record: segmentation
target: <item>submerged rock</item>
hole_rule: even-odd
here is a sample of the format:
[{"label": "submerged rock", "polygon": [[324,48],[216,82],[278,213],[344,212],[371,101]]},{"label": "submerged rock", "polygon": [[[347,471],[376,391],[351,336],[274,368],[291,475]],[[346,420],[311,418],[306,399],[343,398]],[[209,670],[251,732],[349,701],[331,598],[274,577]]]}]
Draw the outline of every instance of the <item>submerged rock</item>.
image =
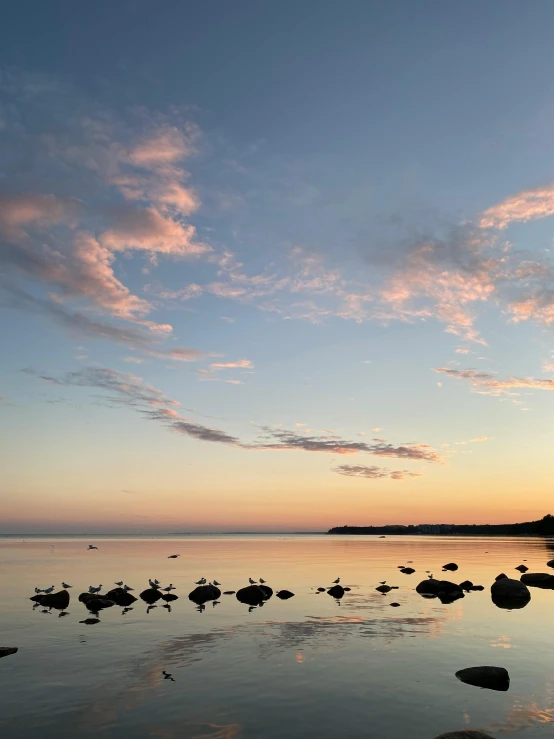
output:
[{"label": "submerged rock", "polygon": [[39,601],[40,605],[47,608],[53,608],[61,610],[65,610],[68,606],[70,601],[70,597],[67,590],[62,590],[55,593],[47,594],[42,596]]},{"label": "submerged rock", "polygon": [[207,602],[212,600],[216,600],[221,596],[221,592],[219,588],[213,585],[202,585],[195,588],[189,595],[189,599],[198,605],[202,605]]},{"label": "submerged rock", "polygon": [[510,610],[523,608],[528,604],[531,598],[530,591],[523,582],[505,577],[495,581],[491,587],[491,598],[493,602],[497,607]]},{"label": "submerged rock", "polygon": [[545,564],[549,567],[554,568],[554,559],[553,559],[548,562]]},{"label": "submerged rock", "polygon": [[459,584],[459,587],[463,590],[468,592],[472,590],[474,586],[472,582],[468,580],[466,580]]},{"label": "submerged rock", "polygon": [[452,603],[457,600],[466,597],[462,590],[457,590],[449,593],[442,592],[442,591],[438,593],[438,598],[442,604],[448,604]]},{"label": "submerged rock", "polygon": [[448,563],[443,566],[443,570],[450,571],[457,571],[459,568],[457,564],[452,562]]},{"label": "submerged rock", "polygon": [[343,588],[345,592],[350,592],[351,590],[351,588],[349,587],[345,587]]},{"label": "submerged rock", "polygon": [[337,599],[338,599],[342,598],[345,592],[344,588],[341,585],[337,584],[328,589],[327,592],[328,594]]},{"label": "submerged rock", "polygon": [[510,683],[509,674],[505,668],[490,666],[480,666],[476,667],[466,668],[458,671],[454,674],[460,681],[474,686],[497,691],[508,691]]},{"label": "submerged rock", "polygon": [[376,591],[377,591],[383,594],[385,594],[389,592],[393,589],[392,587],[385,584],[384,584],[377,586]]},{"label": "submerged rock", "polygon": [[276,593],[277,597],[283,600],[286,600],[292,597],[294,597],[295,594],[290,591],[286,590],[281,590]]},{"label": "submerged rock", "polygon": [[526,566],[522,564],[514,568],[522,573],[523,573],[527,572],[529,568]]},{"label": "submerged rock", "polygon": [[402,567],[400,570],[401,573],[409,575],[414,573],[417,571],[416,570],[410,567]]},{"label": "submerged rock", "polygon": [[318,587],[317,590],[319,592],[325,592],[326,589],[323,587]]},{"label": "submerged rock", "polygon": [[148,588],[140,593],[140,598],[149,605],[156,603],[161,597],[161,592],[157,589],[152,588]]},{"label": "submerged rock", "polygon": [[506,574],[502,573],[495,578],[495,581],[498,581],[502,579],[509,579]]},{"label": "submerged rock", "polygon": [[554,589],[554,575],[546,573],[528,573],[522,575],[520,579],[521,582],[528,586],[537,587],[545,589]]},{"label": "submerged rock", "polygon": [[483,732],[476,730],[460,730],[462,731],[449,732],[442,734],[434,739],[492,739],[494,738]]},{"label": "submerged rock", "polygon": [[399,607],[400,605],[401,604],[397,602],[393,602],[389,604],[392,607]]},{"label": "submerged rock", "polygon": [[107,592],[104,597],[115,602],[117,606],[126,607],[130,606],[133,603],[137,601],[137,598],[121,587],[117,587]]},{"label": "submerged rock", "polygon": [[0,647],[0,658],[8,656],[14,654],[18,652],[18,648],[16,647]]},{"label": "submerged rock", "polygon": [[232,590],[227,590],[229,591],[224,591],[223,594],[228,595],[235,594],[236,591]]},{"label": "submerged rock", "polygon": [[263,585],[250,585],[238,590],[235,597],[241,602],[251,606],[257,606],[267,600],[273,595],[273,591],[269,586]]}]

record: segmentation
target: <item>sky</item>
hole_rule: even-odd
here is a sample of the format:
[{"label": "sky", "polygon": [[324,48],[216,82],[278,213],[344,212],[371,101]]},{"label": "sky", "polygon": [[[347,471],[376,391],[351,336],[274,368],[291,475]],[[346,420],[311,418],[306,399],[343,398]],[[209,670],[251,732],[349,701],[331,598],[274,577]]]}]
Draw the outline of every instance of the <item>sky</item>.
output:
[{"label": "sky", "polygon": [[554,4],[496,0],[490,2],[277,0],[86,3],[54,0],[48,3],[11,2],[0,35],[0,533],[84,532],[311,531],[347,524],[503,522],[533,520],[552,511],[554,404],[554,77]]}]

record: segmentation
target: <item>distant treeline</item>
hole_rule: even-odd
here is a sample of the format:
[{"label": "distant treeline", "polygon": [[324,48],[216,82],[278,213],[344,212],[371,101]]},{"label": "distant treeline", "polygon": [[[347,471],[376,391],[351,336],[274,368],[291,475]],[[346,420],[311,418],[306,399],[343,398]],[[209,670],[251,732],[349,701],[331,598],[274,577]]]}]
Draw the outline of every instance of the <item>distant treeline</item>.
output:
[{"label": "distant treeline", "polygon": [[376,526],[350,526],[334,527],[329,530],[327,534],[386,535],[415,535],[419,534],[450,535],[536,535],[541,536],[554,535],[554,515],[548,514],[538,521],[510,524],[467,524],[463,525],[447,524],[396,525]]}]

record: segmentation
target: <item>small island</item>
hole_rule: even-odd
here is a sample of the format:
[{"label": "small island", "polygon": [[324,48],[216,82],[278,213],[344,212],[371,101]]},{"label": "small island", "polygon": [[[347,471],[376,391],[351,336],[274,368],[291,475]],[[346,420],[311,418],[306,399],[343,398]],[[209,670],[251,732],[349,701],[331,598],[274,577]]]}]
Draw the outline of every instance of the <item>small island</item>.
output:
[{"label": "small island", "polygon": [[362,526],[344,526],[331,528],[327,533],[334,535],[441,535],[500,536],[554,536],[554,515],[549,514],[537,521],[509,524],[430,524],[408,525]]}]

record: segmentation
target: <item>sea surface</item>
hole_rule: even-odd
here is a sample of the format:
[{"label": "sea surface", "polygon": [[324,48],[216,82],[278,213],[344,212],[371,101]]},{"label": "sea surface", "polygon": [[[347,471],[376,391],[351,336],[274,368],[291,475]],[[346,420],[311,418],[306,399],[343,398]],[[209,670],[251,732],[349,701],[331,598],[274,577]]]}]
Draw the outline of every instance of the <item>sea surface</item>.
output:
[{"label": "sea surface", "polygon": [[[546,562],[554,557],[554,541],[534,538],[364,537],[303,535],[229,536],[151,538],[95,538],[98,550],[86,551],[88,540],[77,538],[0,538],[0,646],[18,646],[19,653],[0,659],[0,734],[3,739],[106,737],[181,739],[366,739],[432,739],[443,732],[477,727],[496,737],[515,735],[524,739],[554,737],[554,591],[533,588],[531,601],[523,610],[501,610],[491,602],[490,585],[500,572],[519,578],[515,566],[525,563],[531,572],[548,572]],[[148,586],[149,577],[177,587],[171,611],[160,606],[149,611],[141,600],[126,614],[120,606],[101,611],[99,624],[79,623],[90,615],[76,597],[90,585],[103,584],[103,593],[121,579],[135,588],[135,595]],[[296,596],[283,602],[274,596],[260,608],[250,609],[229,594],[200,612],[187,596],[201,576],[222,582],[222,590],[236,590],[261,577],[276,590],[290,589]],[[448,605],[420,597],[414,589],[428,571],[441,578],[482,584],[486,588]],[[477,665],[502,666],[508,670],[512,681],[508,692],[486,691],[458,681],[455,671]],[[59,586],[63,580],[73,586],[67,616],[33,607],[34,587]],[[339,602],[316,587],[329,586],[336,577],[352,589]],[[384,597],[374,589],[383,580],[400,587]],[[441,565],[453,561],[460,565],[456,573],[441,573]],[[397,566],[410,564],[417,571],[411,575],[400,574]]]}]

